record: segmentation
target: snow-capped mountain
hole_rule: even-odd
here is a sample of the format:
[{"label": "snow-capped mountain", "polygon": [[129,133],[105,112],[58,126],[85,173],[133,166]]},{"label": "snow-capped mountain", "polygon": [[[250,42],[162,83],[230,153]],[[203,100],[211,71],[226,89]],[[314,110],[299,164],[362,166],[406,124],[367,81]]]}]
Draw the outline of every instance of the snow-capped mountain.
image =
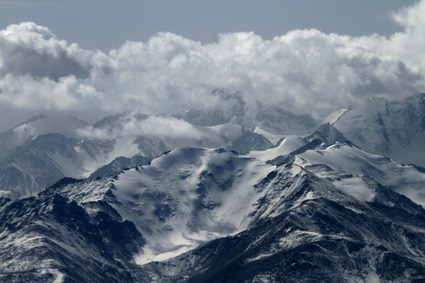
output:
[{"label": "snow-capped mountain", "polygon": [[0,187],[1,195],[11,197],[28,196],[38,192],[47,186],[66,176],[80,176],[84,173],[84,169],[81,165],[82,160],[99,154],[100,149],[92,143],[88,141],[82,141],[77,136],[75,130],[82,127],[86,127],[88,123],[65,114],[54,113],[47,115],[39,115],[25,122],[10,130],[0,134]]},{"label": "snow-capped mountain", "polygon": [[28,278],[36,278],[41,281],[56,279],[97,282],[163,282],[278,281],[297,282],[304,280],[335,282],[368,282],[373,281],[418,282],[425,279],[425,216],[423,192],[425,174],[413,166],[402,165],[387,158],[367,153],[349,142],[332,125],[327,124],[306,137],[286,137],[274,148],[243,155],[222,149],[181,148],[170,151],[152,160],[149,164],[135,167],[110,176],[85,180],[65,179],[34,197],[15,201],[2,199],[0,222],[3,231],[0,238],[1,275],[3,280],[18,281]]},{"label": "snow-capped mountain", "polygon": [[258,101],[253,105],[248,105],[243,98],[242,92],[234,92],[224,89],[217,89],[212,92],[212,95],[218,97],[221,103],[218,105],[214,105],[206,109],[192,109],[174,114],[174,117],[185,120],[195,125],[212,126],[228,123],[233,123],[248,128],[253,128],[257,127],[262,130],[270,134],[287,135],[295,135],[306,134],[317,126],[317,121],[308,115],[296,115],[278,105],[274,105],[264,104]]},{"label": "snow-capped mountain", "polygon": [[352,142],[363,149],[369,152],[386,156],[406,164],[414,164],[425,168],[425,156],[424,152],[425,144],[425,93],[421,93],[409,97],[400,101],[388,101],[383,98],[372,98],[362,105],[346,112],[336,121],[335,127],[342,133]]},{"label": "snow-capped mountain", "polygon": [[[422,138],[423,95],[417,95],[400,102],[385,102],[379,99],[358,108],[339,110],[328,117],[325,123],[305,135],[289,135],[265,124],[255,123],[248,125],[246,116],[237,114],[242,108],[228,108],[231,119],[222,119],[218,125],[203,125],[189,122],[190,112],[185,112],[186,117],[147,115],[135,112],[110,116],[92,125],[71,117],[38,117],[0,135],[4,149],[0,169],[0,185],[9,184],[11,189],[5,190],[0,197],[0,281],[69,282],[287,282],[313,281],[334,282],[420,282],[425,280],[425,172],[420,166],[420,158],[412,159],[414,149],[419,157],[423,151],[418,145]],[[401,163],[395,154],[403,151],[394,145],[401,139],[405,139],[406,160]],[[372,150],[376,141],[386,143],[389,155],[378,154]],[[63,179],[42,191],[43,184],[53,183],[64,176],[75,177]],[[265,112],[278,120],[279,115],[269,109]],[[360,141],[375,130],[377,136]],[[27,194],[32,197],[14,199]],[[235,100],[233,93],[227,100]]]},{"label": "snow-capped mountain", "polygon": [[[109,116],[92,125],[69,115],[58,113],[52,113],[35,116],[12,129],[0,134],[0,195],[14,198],[33,195],[64,177],[85,178],[94,173],[97,169],[110,163],[119,158],[130,158],[136,154],[151,160],[166,151],[179,147],[228,148],[245,154],[254,149],[260,150],[272,147],[281,134],[305,132],[315,126],[315,121],[308,117],[294,115],[276,106],[266,106],[258,102],[253,112],[248,108],[241,94],[219,89],[211,93],[223,102],[218,108],[185,111],[169,116],[146,115],[138,112],[122,113]],[[129,166],[123,164],[119,167],[117,160],[109,169],[118,170]]]},{"label": "snow-capped mountain", "polygon": [[361,189],[367,187],[364,183],[366,179],[373,180],[390,189],[409,198],[414,202],[425,207],[425,192],[424,188],[425,180],[425,175],[423,170],[419,170],[416,166],[401,164],[383,156],[367,153],[351,143],[331,125],[325,124],[314,133],[305,137],[288,137],[282,140],[276,147],[263,151],[252,151],[250,155],[269,164],[283,164],[291,162],[309,170],[313,174],[320,178],[327,179],[337,187],[356,197],[363,197],[370,200],[374,196],[372,191]]},{"label": "snow-capped mountain", "polygon": [[52,113],[48,114],[41,114],[30,119],[22,123],[10,130],[0,134],[0,155],[3,159],[6,156],[11,154],[10,151],[29,142],[42,135],[49,134],[59,134],[69,138],[75,138],[76,134],[75,130],[86,126],[89,124],[84,121],[68,115],[59,113]]},{"label": "snow-capped mountain", "polygon": [[[37,116],[0,135],[0,195],[14,198],[34,195],[64,177],[83,178],[103,175],[107,172],[119,172],[126,167],[145,164],[151,159],[177,147],[187,146],[198,147],[226,147],[237,151],[246,153],[253,149],[264,149],[273,146],[271,142],[260,134],[236,124],[230,123],[212,126],[196,126],[185,121],[170,117],[150,116],[135,112],[114,115],[107,117],[92,125],[67,115],[57,113]],[[134,156],[141,156],[138,160],[131,160]]]}]

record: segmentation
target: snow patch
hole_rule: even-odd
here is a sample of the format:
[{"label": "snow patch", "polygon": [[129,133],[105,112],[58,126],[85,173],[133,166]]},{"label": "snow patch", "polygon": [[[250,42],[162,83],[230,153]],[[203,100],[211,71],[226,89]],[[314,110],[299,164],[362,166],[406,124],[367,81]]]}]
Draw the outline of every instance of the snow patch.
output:
[{"label": "snow patch", "polygon": [[285,138],[275,147],[262,151],[251,151],[249,155],[257,159],[266,162],[264,161],[269,161],[274,159],[280,156],[286,155],[301,147],[305,145],[305,141],[300,137],[294,136],[290,136]]},{"label": "snow patch", "polygon": [[361,201],[369,202],[372,201],[375,196],[375,194],[374,190],[370,189],[366,183],[359,177],[354,177],[352,178],[348,178],[334,181],[333,184],[336,188],[342,191],[347,194],[352,196]]},{"label": "snow patch", "polygon": [[[387,158],[381,156],[368,153],[356,147],[344,144],[336,144],[322,150],[310,150],[298,155],[294,163],[304,167],[319,165],[325,165],[338,172],[347,173],[357,176],[366,175],[372,178],[381,184],[390,188],[397,192],[406,196],[416,203],[425,207],[425,193],[423,189],[423,184],[425,184],[425,174],[419,171],[413,166],[407,165],[403,165]],[[337,182],[336,185],[339,185],[341,190],[354,195],[358,198],[363,198],[367,199],[371,197],[371,193],[364,189],[357,179],[350,181]],[[354,182],[350,185],[355,185],[357,190],[361,190],[357,194],[348,188],[349,183],[345,184],[344,182]]]},{"label": "snow patch", "polygon": [[328,123],[332,125],[338,121],[340,117],[348,111],[348,109],[346,108],[342,108],[333,112],[329,115],[323,120],[323,124]]},{"label": "snow patch", "polygon": [[285,136],[283,135],[272,134],[260,128],[261,127],[256,126],[254,130],[254,134],[255,133],[259,134],[263,136],[273,144],[275,145]]},{"label": "snow patch", "polygon": [[252,210],[261,193],[255,186],[271,172],[275,167],[246,156],[239,156],[225,150],[199,149],[184,149],[174,150],[153,160],[151,164],[127,171],[114,180],[115,189],[111,191],[119,201],[113,205],[123,218],[133,222],[143,236],[147,243],[139,254],[135,256],[135,261],[140,264],[144,264],[154,261],[163,261],[193,249],[201,244],[211,240],[235,234],[245,229],[250,223]]}]

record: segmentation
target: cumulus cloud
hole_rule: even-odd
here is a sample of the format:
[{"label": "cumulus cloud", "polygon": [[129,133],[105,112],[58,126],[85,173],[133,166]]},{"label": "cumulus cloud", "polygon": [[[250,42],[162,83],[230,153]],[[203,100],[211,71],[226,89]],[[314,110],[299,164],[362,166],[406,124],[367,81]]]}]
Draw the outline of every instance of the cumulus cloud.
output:
[{"label": "cumulus cloud", "polygon": [[17,25],[11,25],[7,29],[0,32],[0,51],[1,57],[0,74],[9,73],[13,75],[28,75],[38,78],[47,77],[56,81],[61,76],[73,75],[77,77],[85,77],[89,75],[90,67],[90,61],[93,52],[80,49],[77,44],[67,44],[66,41],[58,40],[52,32],[48,28],[39,26],[33,23],[28,22]]},{"label": "cumulus cloud", "polygon": [[392,15],[404,30],[388,38],[374,34],[360,37],[323,33],[317,30],[295,30],[267,41],[253,33],[236,33],[222,34],[216,43],[204,44],[169,33],[159,33],[146,42],[127,42],[119,48],[106,53],[94,50],[85,50],[76,45],[58,39],[48,28],[29,23],[13,25],[0,32],[0,104],[16,108],[51,110],[65,110],[98,109],[115,112],[135,110],[152,113],[167,113],[189,108],[201,108],[219,102],[216,97],[209,95],[213,89],[218,88],[241,91],[248,105],[258,100],[263,103],[278,104],[298,114],[311,114],[317,118],[323,117],[336,108],[358,103],[366,97],[377,95],[395,99],[425,90],[425,55],[422,50],[425,45],[425,0]]}]

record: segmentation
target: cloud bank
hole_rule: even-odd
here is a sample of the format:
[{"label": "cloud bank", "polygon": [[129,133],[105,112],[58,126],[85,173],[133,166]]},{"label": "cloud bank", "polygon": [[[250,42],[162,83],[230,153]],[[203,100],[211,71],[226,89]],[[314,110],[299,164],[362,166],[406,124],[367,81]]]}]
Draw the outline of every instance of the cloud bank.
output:
[{"label": "cloud bank", "polygon": [[263,103],[278,104],[298,114],[311,114],[317,118],[323,117],[338,107],[359,103],[365,98],[377,95],[395,99],[425,90],[425,54],[422,49],[425,43],[425,0],[392,15],[404,30],[387,38],[375,34],[359,37],[323,33],[317,30],[295,30],[271,40],[265,40],[253,33],[232,33],[220,35],[218,43],[204,44],[169,33],[159,33],[146,42],[126,42],[119,48],[106,53],[96,50],[86,50],[57,38],[49,29],[29,22],[10,26],[0,32],[0,105],[20,109],[53,110],[83,110],[98,109],[111,112],[130,111],[140,111],[150,113],[164,113],[190,108],[201,108],[217,102],[217,98],[210,95],[212,90],[218,88],[241,91],[248,104],[258,100]]},{"label": "cloud bank", "polygon": [[130,114],[120,118],[115,123],[117,124],[98,127],[89,126],[77,130],[77,134],[81,137],[98,140],[112,140],[121,138],[132,139],[141,136],[158,136],[164,138],[182,138],[199,139],[202,137],[202,133],[194,126],[188,122],[170,117],[151,116],[140,118],[138,113],[130,113]]}]

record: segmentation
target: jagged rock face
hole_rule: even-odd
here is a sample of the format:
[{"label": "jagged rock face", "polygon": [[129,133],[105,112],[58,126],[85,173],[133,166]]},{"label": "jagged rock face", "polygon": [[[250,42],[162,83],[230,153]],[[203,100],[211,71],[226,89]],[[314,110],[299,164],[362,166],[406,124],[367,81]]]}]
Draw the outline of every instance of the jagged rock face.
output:
[{"label": "jagged rock face", "polygon": [[[67,199],[53,192],[47,192],[35,197],[6,203],[2,206],[0,220],[2,232],[0,252],[1,256],[0,278],[1,282],[45,282],[64,279],[73,282],[134,282],[126,262],[131,256],[143,243],[143,239],[132,223],[116,219],[105,213],[99,213],[94,217],[90,217],[84,209],[75,202]],[[120,230],[120,236],[115,234]]]},{"label": "jagged rock face", "polygon": [[[424,233],[417,234],[417,225],[424,226],[425,222],[423,210],[418,209],[415,213],[411,214],[399,208],[389,208],[379,203],[360,204],[346,199],[341,204],[341,199],[313,198],[305,200],[298,205],[275,217],[260,220],[251,228],[235,236],[218,239],[167,262],[161,263],[153,263],[143,268],[147,270],[153,269],[170,281],[207,282],[231,282],[267,280],[274,282],[286,282],[315,281],[326,282],[387,281],[392,280],[404,282],[424,279],[424,260],[417,256],[423,253]],[[306,182],[295,191],[289,192],[292,196],[305,193],[305,189],[317,192],[312,188],[318,185]],[[413,214],[416,217],[414,221],[416,228],[411,227]],[[391,193],[382,188],[384,194]],[[394,220],[394,214],[399,216]]]}]

